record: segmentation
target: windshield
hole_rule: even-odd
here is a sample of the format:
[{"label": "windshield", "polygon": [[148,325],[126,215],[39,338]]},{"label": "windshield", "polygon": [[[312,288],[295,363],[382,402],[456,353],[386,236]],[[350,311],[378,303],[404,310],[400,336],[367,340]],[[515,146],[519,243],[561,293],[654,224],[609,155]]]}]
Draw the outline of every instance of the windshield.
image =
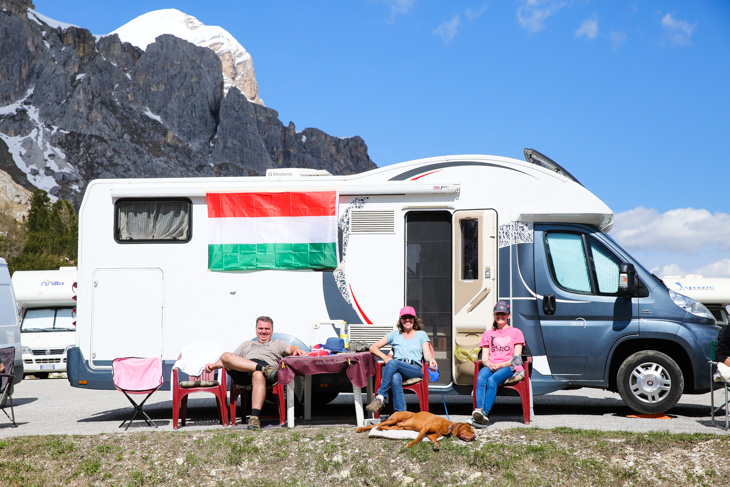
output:
[{"label": "windshield", "polygon": [[30,309],[26,310],[21,327],[21,332],[39,332],[70,331],[75,331],[75,326],[73,325],[72,308],[41,308],[39,309]]}]

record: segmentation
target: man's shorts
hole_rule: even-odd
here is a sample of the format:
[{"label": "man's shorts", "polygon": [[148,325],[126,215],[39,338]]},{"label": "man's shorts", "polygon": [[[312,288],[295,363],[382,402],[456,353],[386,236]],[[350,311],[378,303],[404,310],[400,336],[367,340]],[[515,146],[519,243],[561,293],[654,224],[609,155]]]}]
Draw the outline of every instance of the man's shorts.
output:
[{"label": "man's shorts", "polygon": [[[241,386],[247,386],[252,384],[252,372],[245,372],[234,370],[230,370],[226,369],[227,374],[228,374],[236,385]],[[254,359],[252,361],[263,366],[270,365],[262,360]],[[272,385],[276,383],[276,381],[269,381],[267,378],[267,385]]]}]

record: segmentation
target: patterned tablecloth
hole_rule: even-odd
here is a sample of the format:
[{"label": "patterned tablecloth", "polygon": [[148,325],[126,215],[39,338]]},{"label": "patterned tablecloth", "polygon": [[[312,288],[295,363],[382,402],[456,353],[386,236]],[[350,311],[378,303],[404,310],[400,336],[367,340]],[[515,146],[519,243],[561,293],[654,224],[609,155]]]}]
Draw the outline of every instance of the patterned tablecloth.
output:
[{"label": "patterned tablecloth", "polygon": [[346,375],[354,387],[362,388],[367,385],[368,377],[375,376],[375,362],[370,352],[357,352],[355,353],[345,353],[323,356],[292,356],[286,357],[281,361],[278,373],[278,380],[283,385],[290,384],[296,375],[305,376],[319,374],[334,374],[346,369]]}]

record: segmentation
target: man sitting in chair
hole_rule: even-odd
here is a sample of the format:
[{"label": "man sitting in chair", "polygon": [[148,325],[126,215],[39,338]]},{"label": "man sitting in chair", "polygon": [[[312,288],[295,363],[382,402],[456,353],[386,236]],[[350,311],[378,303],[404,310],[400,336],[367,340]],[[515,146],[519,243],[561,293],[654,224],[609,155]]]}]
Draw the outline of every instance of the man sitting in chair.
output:
[{"label": "man sitting in chair", "polygon": [[715,381],[719,382],[724,380],[730,383],[730,325],[724,325],[718,335],[718,342],[714,358],[717,362],[717,373],[715,376]]},{"label": "man sitting in chair", "polygon": [[260,429],[260,423],[259,416],[265,400],[267,384],[271,385],[277,382],[278,365],[283,357],[291,355],[308,355],[305,351],[295,345],[291,345],[282,340],[272,340],[273,326],[273,320],[267,316],[262,316],[256,319],[256,330],[257,340],[246,341],[239,345],[232,353],[225,351],[217,362],[210,364],[206,364],[206,371],[210,371],[225,367],[226,371],[237,385],[252,385],[252,394],[251,399],[252,409],[250,418],[248,422],[248,429]]}]

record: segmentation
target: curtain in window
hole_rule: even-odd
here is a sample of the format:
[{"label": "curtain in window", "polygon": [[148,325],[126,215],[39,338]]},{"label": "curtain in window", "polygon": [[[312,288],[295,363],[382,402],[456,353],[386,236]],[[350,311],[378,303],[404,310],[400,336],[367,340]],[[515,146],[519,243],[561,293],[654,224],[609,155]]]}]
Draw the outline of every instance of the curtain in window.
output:
[{"label": "curtain in window", "polygon": [[555,275],[559,285],[569,290],[587,293],[591,292],[591,287],[586,258],[581,236],[574,234],[551,233],[546,236]]},{"label": "curtain in window", "polygon": [[135,201],[133,202],[122,202],[118,203],[119,213],[119,240],[187,240],[189,235],[188,220],[188,203],[183,201]]},{"label": "curtain in window", "polygon": [[599,292],[604,293],[614,293],[618,292],[618,287],[619,265],[614,256],[606,249],[595,242],[591,242],[591,248],[598,282]]}]

